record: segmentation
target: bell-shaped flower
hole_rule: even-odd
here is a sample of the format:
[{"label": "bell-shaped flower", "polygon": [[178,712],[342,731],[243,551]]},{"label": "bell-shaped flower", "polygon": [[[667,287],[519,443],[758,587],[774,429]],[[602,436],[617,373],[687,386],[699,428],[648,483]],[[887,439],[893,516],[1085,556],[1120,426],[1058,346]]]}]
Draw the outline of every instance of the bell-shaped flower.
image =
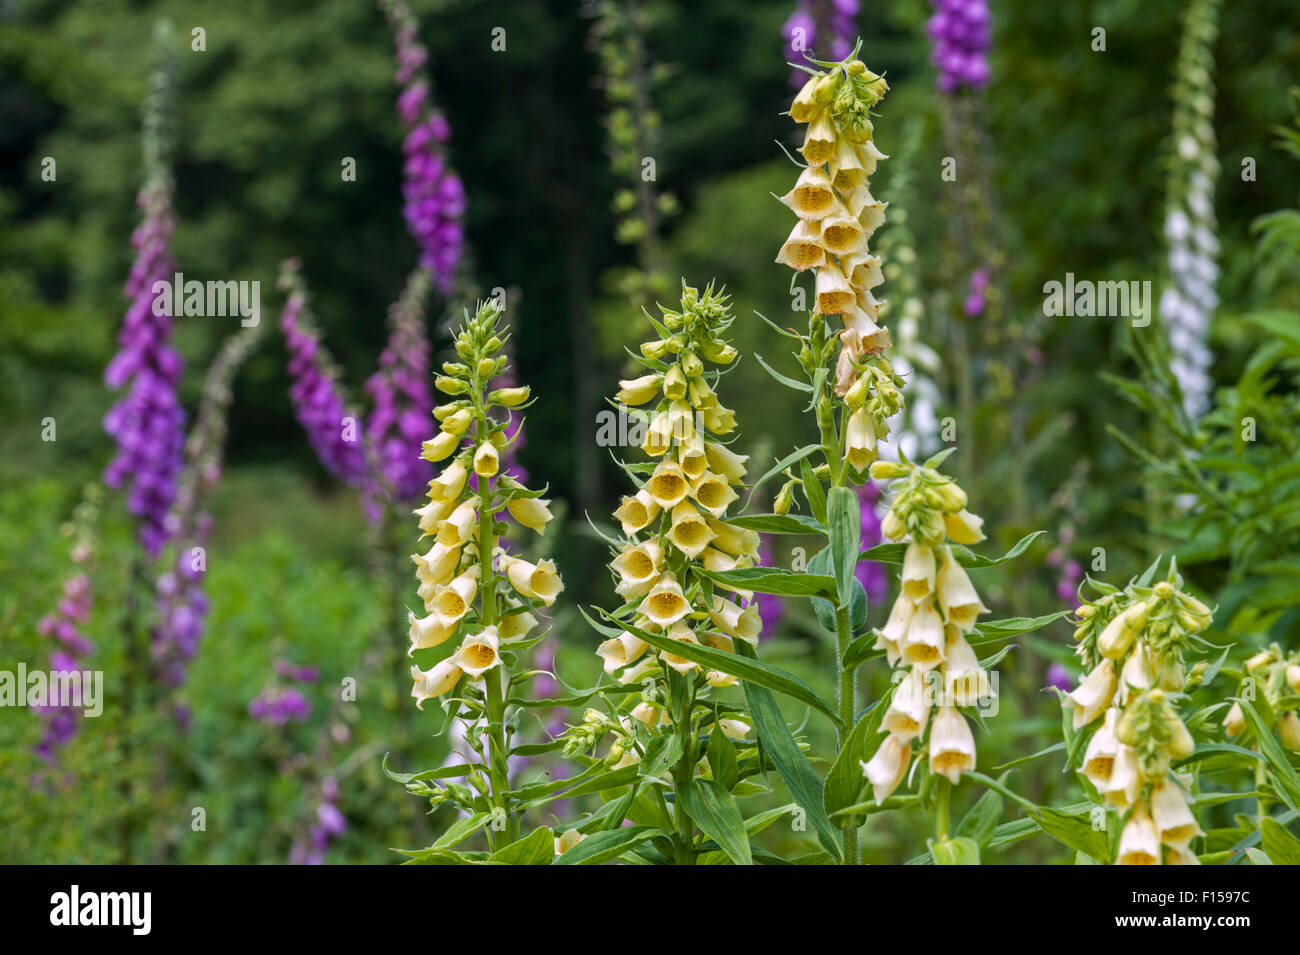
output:
[{"label": "bell-shaped flower", "polygon": [[981,665],[977,655],[959,628],[950,625],[946,630],[947,641],[942,669],[945,693],[954,706],[977,706],[981,701],[988,700],[993,696],[989,675]]},{"label": "bell-shaped flower", "polygon": [[413,654],[415,650],[432,648],[444,642],[455,631],[455,623],[449,623],[434,613],[422,618],[418,617],[413,613],[408,612],[409,629],[408,633],[410,644],[408,656]]},{"label": "bell-shaped flower", "polygon": [[1138,754],[1133,747],[1120,743],[1116,752],[1110,778],[1103,788],[1103,792],[1107,806],[1123,810],[1136,801],[1142,782]]},{"label": "bell-shaped flower", "polygon": [[659,463],[644,488],[651,498],[660,508],[671,509],[684,500],[690,489],[690,484],[679,464],[672,459],[665,459]]},{"label": "bell-shaped flower", "polygon": [[1138,806],[1132,813],[1121,834],[1116,863],[1122,865],[1159,865],[1161,858],[1160,846],[1155,826],[1151,817],[1144,806]]},{"label": "bell-shaped flower", "polygon": [[955,559],[950,548],[945,546],[940,551],[939,570],[936,585],[939,605],[949,623],[968,633],[974,629],[978,616],[988,610],[982,603],[965,571]]},{"label": "bell-shaped flower", "polygon": [[436,542],[424,555],[412,555],[412,559],[417,568],[417,578],[424,584],[435,587],[448,582],[452,579],[460,558],[461,548],[457,546],[449,546]]},{"label": "bell-shaped flower", "polygon": [[421,709],[425,700],[443,695],[455,687],[463,674],[461,668],[449,658],[439,663],[427,671],[422,671],[416,666],[411,666],[411,675],[414,682],[412,696],[416,701],[417,708]]},{"label": "bell-shaped flower", "polygon": [[858,471],[865,471],[877,456],[877,443],[874,425],[864,406],[851,413],[846,430],[845,441],[846,457],[851,467]]},{"label": "bell-shaped flower", "polygon": [[715,518],[721,517],[731,503],[739,497],[723,477],[706,471],[695,480],[692,488],[691,495],[701,508]]},{"label": "bell-shaped flower", "polygon": [[860,762],[865,777],[872,787],[874,799],[879,806],[896,790],[906,776],[911,756],[910,744],[901,743],[894,735],[887,735],[869,762]]},{"label": "bell-shaped flower", "polygon": [[746,472],[746,464],[749,456],[737,454],[724,445],[718,443],[705,441],[704,448],[709,470],[722,475],[729,483],[736,484],[742,483]]},{"label": "bell-shaped flower", "polygon": [[804,222],[814,222],[822,219],[836,210],[837,200],[827,173],[820,165],[810,165],[802,171],[793,189],[779,200],[789,208]]},{"label": "bell-shaped flower", "polygon": [[833,157],[838,136],[828,111],[822,111],[809,125],[803,146],[799,149],[809,166],[818,166],[825,163]]},{"label": "bell-shaped flower", "polygon": [[690,607],[674,574],[666,571],[649,592],[638,608],[638,612],[658,626],[665,629],[671,626],[689,613]]},{"label": "bell-shaped flower", "polygon": [[498,451],[495,444],[490,440],[484,440],[479,445],[472,460],[475,473],[481,477],[492,477],[498,473],[500,461]]},{"label": "bell-shaped flower", "polygon": [[901,579],[902,592],[917,603],[935,592],[937,564],[934,552],[931,548],[913,542],[908,544],[904,554]]},{"label": "bell-shaped flower", "polygon": [[715,519],[708,519],[707,523],[714,533],[714,546],[730,554],[749,557],[758,561],[760,541],[757,532],[747,529],[737,528],[723,521]]},{"label": "bell-shaped flower", "polygon": [[642,488],[633,496],[625,496],[613,515],[620,521],[624,534],[631,535],[647,527],[660,512],[661,507],[650,495],[646,489]]},{"label": "bell-shaped flower", "polygon": [[930,768],[933,773],[944,776],[953,784],[958,783],[963,773],[974,769],[976,752],[974,737],[966,720],[955,707],[945,706],[939,709],[931,727],[928,744],[930,756]]},{"label": "bell-shaped flower", "polygon": [[710,619],[728,635],[736,639],[740,639],[752,645],[756,645],[762,628],[762,621],[757,603],[752,603],[744,609],[734,602],[715,594],[713,608],[709,612]]},{"label": "bell-shaped flower", "polygon": [[435,540],[440,544],[450,547],[457,547],[467,542],[474,536],[478,519],[478,498],[468,498],[456,507],[439,528]]},{"label": "bell-shaped flower", "polygon": [[616,586],[616,592],[627,601],[647,593],[659,576],[659,567],[664,552],[656,539],[635,545],[629,545],[610,564],[620,578],[619,582]]},{"label": "bell-shaped flower", "polygon": [[[683,674],[699,669],[699,663],[677,655],[667,650],[660,650],[659,659],[667,666]],[[699,640],[690,628],[684,622],[677,622],[667,630],[666,635],[673,640],[685,643],[699,644]]]},{"label": "bell-shaped flower", "polygon": [[1111,779],[1120,745],[1115,732],[1115,726],[1118,710],[1114,707],[1107,709],[1102,725],[1092,736],[1086,749],[1081,770],[1083,774],[1099,792],[1104,792]]},{"label": "bell-shaped flower", "polygon": [[1151,794],[1151,812],[1153,821],[1161,841],[1169,844],[1186,843],[1196,837],[1204,834],[1191,810],[1181,789],[1170,779],[1164,779],[1153,787]]},{"label": "bell-shaped flower", "polygon": [[500,659],[498,652],[499,638],[496,628],[489,626],[479,633],[467,636],[450,660],[473,679],[478,679],[487,671],[499,665]]},{"label": "bell-shaped flower", "polygon": [[458,499],[466,484],[468,476],[468,471],[459,459],[448,466],[436,477],[429,482],[429,500],[449,501]]},{"label": "bell-shaped flower", "polygon": [[1110,706],[1115,695],[1116,681],[1113,661],[1103,658],[1076,688],[1065,695],[1064,699],[1073,711],[1073,725],[1076,730],[1092,722]]},{"label": "bell-shaped flower", "polygon": [[447,627],[454,627],[467,612],[477,592],[479,576],[479,567],[473,566],[463,572],[437,592],[426,608],[438,616]]},{"label": "bell-shaped flower", "polygon": [[838,265],[829,262],[817,271],[815,286],[815,310],[822,315],[841,314],[850,312],[856,304],[856,294]]},{"label": "bell-shaped flower", "polygon": [[909,743],[922,733],[928,720],[931,703],[931,690],[926,671],[913,666],[895,688],[888,708],[882,720],[881,728],[894,736],[902,743]]},{"label": "bell-shaped flower", "polygon": [[823,267],[826,262],[826,251],[821,242],[820,231],[820,223],[800,220],[796,224],[780,248],[775,261],[797,271],[805,271]]},{"label": "bell-shaped flower", "polygon": [[691,501],[682,501],[671,512],[668,538],[674,546],[689,558],[695,558],[708,546],[714,535],[705,519]]},{"label": "bell-shaped flower", "polygon": [[554,516],[548,508],[549,501],[538,498],[513,497],[507,503],[507,509],[516,522],[540,534],[544,532],[546,525]]},{"label": "bell-shaped flower", "polygon": [[943,621],[935,609],[932,598],[926,598],[917,607],[909,623],[907,632],[900,646],[903,662],[928,670],[938,665],[943,658],[946,641]]},{"label": "bell-shaped flower", "polygon": [[539,599],[548,607],[553,605],[558,595],[563,589],[563,584],[557,573],[554,560],[546,559],[534,564],[506,554],[503,558],[504,569],[511,584],[518,593],[528,598]]},{"label": "bell-shaped flower", "polygon": [[955,543],[969,546],[984,540],[985,536],[982,530],[983,519],[963,509],[955,513],[944,513],[943,520],[947,536]]},{"label": "bell-shaped flower", "polygon": [[645,641],[625,630],[620,636],[605,640],[597,649],[598,656],[602,659],[605,673],[613,674],[618,670],[634,662],[643,655],[649,645]]}]

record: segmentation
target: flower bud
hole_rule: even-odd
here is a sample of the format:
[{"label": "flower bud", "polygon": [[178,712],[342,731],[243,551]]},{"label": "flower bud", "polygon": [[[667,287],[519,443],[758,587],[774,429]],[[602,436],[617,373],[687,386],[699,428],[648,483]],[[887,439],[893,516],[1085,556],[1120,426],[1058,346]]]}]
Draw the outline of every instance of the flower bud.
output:
[{"label": "flower bud", "polygon": [[516,407],[528,401],[530,394],[530,386],[520,386],[493,390],[488,397],[489,402],[506,407]]}]

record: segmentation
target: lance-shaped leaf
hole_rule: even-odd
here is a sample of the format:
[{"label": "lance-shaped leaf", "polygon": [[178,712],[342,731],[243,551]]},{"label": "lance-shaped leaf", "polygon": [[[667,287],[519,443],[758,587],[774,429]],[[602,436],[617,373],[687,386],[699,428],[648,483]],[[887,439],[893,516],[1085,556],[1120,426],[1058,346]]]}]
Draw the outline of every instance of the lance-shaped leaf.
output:
[{"label": "lance-shaped leaf", "polygon": [[836,585],[837,605],[842,608],[847,606],[850,601],[861,536],[861,508],[856,494],[847,487],[831,487],[827,499],[827,519],[829,530],[829,547],[831,554],[831,569]]},{"label": "lance-shaped leaf", "polygon": [[818,597],[834,598],[836,594],[836,583],[833,577],[825,575],[793,572],[778,568],[760,567],[723,571],[709,571],[700,567],[691,567],[694,573],[735,589],[785,596]]}]

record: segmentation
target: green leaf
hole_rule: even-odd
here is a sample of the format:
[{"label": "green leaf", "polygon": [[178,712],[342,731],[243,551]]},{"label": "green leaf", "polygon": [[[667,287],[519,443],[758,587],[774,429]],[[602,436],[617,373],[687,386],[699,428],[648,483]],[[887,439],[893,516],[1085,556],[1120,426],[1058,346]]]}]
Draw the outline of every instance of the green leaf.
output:
[{"label": "green leaf", "polygon": [[785,515],[771,514],[760,514],[758,515],[743,515],[736,517],[727,517],[727,523],[731,526],[763,533],[784,534],[809,534],[826,535],[827,529],[814,518],[803,515],[789,514]]},{"label": "green leaf", "polygon": [[735,746],[716,723],[711,731],[707,751],[708,763],[714,779],[727,791],[733,790],[739,780],[739,772],[738,759]]},{"label": "green leaf", "polygon": [[758,567],[724,571],[710,571],[700,567],[692,567],[695,573],[735,589],[785,596],[835,596],[835,579],[829,576],[788,571],[780,568]]},{"label": "green leaf", "polygon": [[[1025,536],[1005,554],[998,558],[990,558],[978,555],[961,545],[952,545],[951,549],[955,558],[960,565],[966,568],[979,569],[997,566],[1010,561],[1024,553],[1039,536],[1043,535],[1046,531],[1039,530]],[[901,565],[907,545],[898,543],[879,544],[860,553],[859,560],[870,560],[897,565]]]},{"label": "green leaf", "polygon": [[753,865],[753,859],[743,819],[734,797],[713,779],[692,778],[677,793],[686,812],[705,835],[713,839],[736,865]]},{"label": "green leaf", "polygon": [[1257,736],[1261,751],[1267,760],[1273,776],[1277,783],[1279,793],[1292,810],[1300,811],[1300,778],[1290,764],[1285,751],[1276,737],[1260,717],[1257,711],[1250,701],[1238,698],[1237,702]]},{"label": "green leaf", "polygon": [[842,608],[848,606],[852,591],[851,584],[853,580],[861,538],[861,508],[856,494],[847,487],[831,487],[827,500],[827,519],[829,531],[829,548],[831,553],[832,573],[835,580],[838,606]]},{"label": "green leaf", "polygon": [[872,711],[862,716],[849,734],[826,777],[824,784],[823,803],[828,816],[855,803],[865,783],[860,761],[865,761],[868,756],[869,739],[873,726],[872,716],[881,710],[878,703]]},{"label": "green leaf", "polygon": [[1102,863],[1109,862],[1109,844],[1105,832],[1095,830],[1087,820],[1060,812],[1049,807],[1039,807],[1035,820],[1043,831],[1068,847],[1083,853]]},{"label": "green leaf", "polygon": [[479,812],[457,820],[432,844],[431,849],[448,849],[467,838],[485,826],[493,816],[490,812]]},{"label": "green leaf", "polygon": [[549,827],[541,826],[519,840],[492,853],[487,861],[491,863],[514,865],[550,865],[554,857],[554,836]]},{"label": "green leaf", "polygon": [[[842,856],[837,830],[825,813],[823,798],[823,785],[788,728],[772,693],[761,685],[746,683],[744,689],[750,715],[753,720],[765,756],[773,763],[795,802],[804,810],[817,832],[819,840],[825,849],[838,860]],[[752,655],[754,650],[741,642],[738,646],[741,653]]]},{"label": "green leaf", "polygon": [[994,790],[987,790],[971,809],[961,820],[954,829],[955,835],[969,837],[981,848],[986,847],[992,838],[1002,814],[1004,806],[1002,796]]},{"label": "green leaf", "polygon": [[1300,841],[1272,817],[1265,816],[1260,823],[1263,848],[1273,864],[1284,865],[1300,865]]},{"label": "green leaf", "polygon": [[755,353],[755,357],[758,362],[763,368],[772,378],[790,389],[807,393],[811,393],[812,389],[811,385],[805,382],[800,382],[778,372],[774,369],[765,361],[761,355]]},{"label": "green leaf", "polygon": [[[838,726],[839,718],[833,706],[796,675],[762,662],[751,656],[745,656],[671,638],[664,634],[641,630],[629,623],[623,623],[625,629],[655,647],[696,662],[708,668],[736,676],[742,680],[774,690],[813,707],[826,715]],[[749,647],[742,641],[736,641],[736,648]]]},{"label": "green leaf", "polygon": [[592,834],[572,848],[554,858],[553,865],[598,865],[617,858],[629,850],[653,838],[670,835],[667,830],[648,826],[635,826],[602,831]]},{"label": "green leaf", "polygon": [[670,733],[654,737],[646,748],[645,754],[638,765],[638,776],[660,779],[681,756],[683,751],[683,742],[681,736],[675,733]]},{"label": "green leaf", "polygon": [[816,475],[809,461],[806,457],[800,463],[800,473],[803,484],[804,492],[814,516],[825,526],[827,520],[827,509],[825,493],[820,479]]},{"label": "green leaf", "polygon": [[[868,608],[867,594],[861,582],[855,576],[851,581],[850,622],[855,631],[865,625]],[[811,602],[819,623],[828,632],[834,634],[837,628],[835,617],[835,604],[823,598],[813,597]],[[832,568],[831,548],[827,545],[808,561],[807,572],[817,574],[829,574]]]},{"label": "green leaf", "polygon": [[750,499],[754,492],[773,476],[782,472],[791,465],[822,449],[820,444],[809,444],[798,449],[779,461],[751,486]]},{"label": "green leaf", "polygon": [[939,842],[929,839],[928,844],[932,858],[937,865],[980,865],[980,853],[978,844],[972,838],[962,837],[956,837]]}]

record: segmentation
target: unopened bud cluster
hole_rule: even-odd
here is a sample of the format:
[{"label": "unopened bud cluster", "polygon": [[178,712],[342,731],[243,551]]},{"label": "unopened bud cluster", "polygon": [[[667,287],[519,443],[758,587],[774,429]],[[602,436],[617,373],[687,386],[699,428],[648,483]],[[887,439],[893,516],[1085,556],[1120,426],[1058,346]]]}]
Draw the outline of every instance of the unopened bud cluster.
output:
[{"label": "unopened bud cluster", "polygon": [[883,628],[877,631],[876,649],[884,649],[890,665],[906,672],[893,693],[880,727],[888,734],[870,761],[861,765],[879,804],[899,786],[907,774],[914,744],[924,740],[931,773],[944,776],[953,784],[975,767],[976,750],[973,732],[959,708],[987,704],[994,696],[990,678],[966,636],[976,628],[978,615],[987,612],[951,545],[982,541],[982,520],[965,510],[966,494],[953,482],[929,466],[878,461],[870,469],[876,480],[894,480],[892,501],[881,526],[885,536],[893,540],[909,540],[904,555],[900,593]]},{"label": "unopened bud cluster", "polygon": [[[455,636],[461,640],[458,650],[428,670],[412,667],[416,704],[452,691],[465,675],[475,682],[500,664],[502,649],[523,642],[539,621],[529,611],[540,604],[550,607],[564,587],[551,560],[534,564],[505,553],[495,542],[507,528],[503,522],[506,512],[517,523],[541,534],[552,516],[547,501],[506,474],[499,472],[501,451],[509,445],[509,415],[494,416],[496,409],[518,409],[530,399],[528,387],[488,390],[490,381],[506,370],[507,361],[497,326],[501,310],[489,303],[480,303],[474,316],[467,317],[454,343],[459,361],[445,363],[434,385],[452,400],[433,409],[441,431],[424,444],[424,459],[447,464],[429,484],[428,503],[415,511],[423,537],[434,537],[432,548],[413,557],[426,616],[409,615],[410,653],[439,647]],[[498,573],[513,591],[498,595],[495,586]]]},{"label": "unopened bud cluster", "polygon": [[835,391],[845,397],[859,380],[868,357],[880,355],[890,344],[889,332],[878,324],[885,306],[870,291],[884,281],[880,259],[868,250],[868,237],[885,222],[885,204],[872,197],[868,181],[884,154],[873,144],[870,112],[889,89],[883,78],[871,73],[856,57],[837,64],[824,64],[828,70],[813,73],[796,97],[789,112],[793,120],[808,127],[800,151],[806,164],[793,189],[780,199],[800,219],[781,248],[776,261],[800,272],[815,272],[815,312],[824,316],[839,315],[845,326],[840,333],[841,349],[835,373]]},{"label": "unopened bud cluster", "polygon": [[1193,753],[1194,741],[1176,709],[1183,690],[1201,675],[1186,671],[1185,657],[1204,643],[1197,635],[1211,624],[1212,613],[1201,601],[1180,589],[1181,581],[1172,567],[1168,578],[1151,586],[1131,585],[1123,591],[1093,582],[1100,596],[1078,608],[1075,638],[1087,672],[1077,688],[1063,696],[1063,704],[1072,711],[1075,731],[1086,730],[1100,720],[1086,748],[1080,770],[1106,806],[1127,815],[1116,860],[1120,864],[1199,864],[1189,843],[1202,832],[1191,811],[1183,785],[1170,767]]}]

